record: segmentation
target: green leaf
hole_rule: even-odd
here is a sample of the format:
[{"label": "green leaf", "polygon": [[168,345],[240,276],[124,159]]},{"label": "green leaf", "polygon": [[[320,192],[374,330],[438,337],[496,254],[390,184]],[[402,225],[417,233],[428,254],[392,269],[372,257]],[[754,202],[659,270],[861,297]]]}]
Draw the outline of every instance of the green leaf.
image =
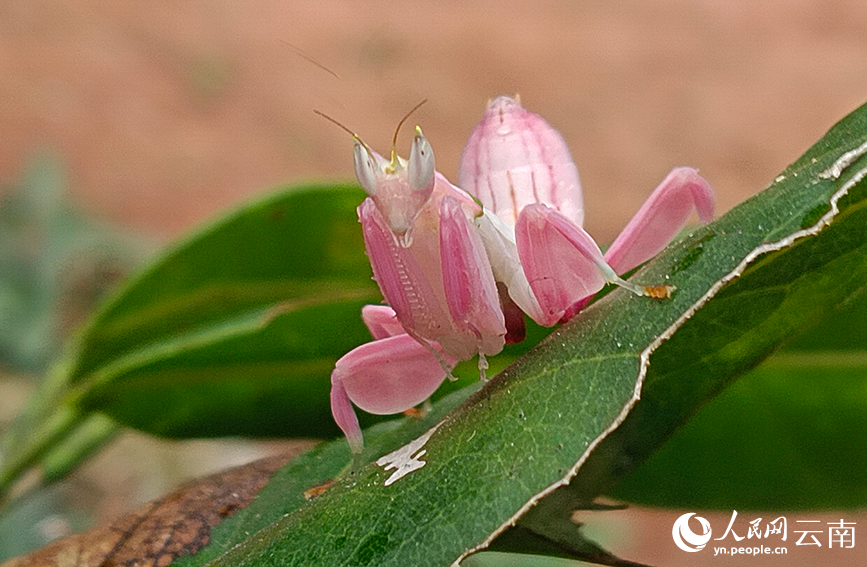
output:
[{"label": "green leaf", "polygon": [[[497,552],[481,552],[473,555],[461,562],[461,567],[584,567],[588,563],[550,556]],[[604,563],[610,565],[619,565],[623,567],[644,567],[634,563],[622,562],[624,563]]]},{"label": "green leaf", "polygon": [[380,300],[363,248],[354,210],[364,194],[353,186],[310,185],[291,189],[245,207],[187,239],[156,260],[107,304],[84,331],[71,357],[68,380],[75,389],[78,403],[88,411],[102,411],[120,422],[149,432],[171,436],[330,436],[338,433],[328,410],[329,374],[337,358],[369,337],[358,313],[363,304]]},{"label": "green leaf", "polygon": [[610,495],[635,503],[691,509],[843,509],[867,507],[867,443],[867,332],[867,293],[861,292],[857,299],[834,313],[828,320],[796,338],[791,344],[715,398],[635,471],[614,488]]},{"label": "green leaf", "polygon": [[[578,559],[585,562],[616,567],[647,567],[642,564],[618,558],[587,537],[583,532],[583,525],[573,522],[571,518],[555,516],[544,517],[531,511],[521,519],[520,523],[496,538],[488,549],[492,551],[516,551],[520,554],[532,553],[536,556],[545,556]],[[470,555],[460,563],[462,567],[470,567],[477,564],[477,559],[486,555],[487,551]]]},{"label": "green leaf", "polygon": [[64,441],[53,448],[40,462],[40,466],[43,483],[48,484],[55,482],[63,478],[74,470],[85,460],[115,438],[121,429],[115,422],[100,414],[92,414],[67,436]]},{"label": "green leaf", "polygon": [[[447,565],[485,546],[535,504],[534,513],[566,514],[576,503],[588,501],[610,487],[642,461],[700,407],[808,322],[817,320],[862,287],[867,278],[867,185],[861,181],[867,171],[867,160],[856,155],[838,176],[828,174],[840,157],[867,140],[867,109],[861,108],[839,124],[767,190],[669,248],[631,279],[644,283],[668,282],[678,289],[669,301],[651,301],[616,290],[583,312],[487,384],[404,451],[419,456],[425,464],[402,476],[375,463],[344,477],[311,503],[281,508],[284,515],[207,565]],[[223,523],[240,535],[244,532],[243,520],[230,519]]]},{"label": "green leaf", "polygon": [[756,509],[771,510],[864,508],[867,504],[867,483],[864,476],[867,462],[867,369],[818,368],[814,366],[784,368],[776,363],[757,369],[734,384],[709,404],[639,468],[612,491],[614,497],[641,504],[692,509]]},{"label": "green leaf", "polygon": [[[213,529],[209,544],[194,556],[180,558],[173,565],[180,567],[191,565],[202,565],[223,555],[252,533],[262,530],[269,531],[277,520],[304,505],[307,501],[304,495],[306,491],[333,480],[346,469],[352,458],[348,445],[343,439],[322,444],[293,460],[274,475],[269,483],[257,496],[252,503]],[[365,447],[362,460],[370,461],[402,444],[410,442],[438,423],[446,413],[452,410],[480,387],[481,383],[477,381],[463,389],[445,396],[435,404],[433,410],[421,419],[405,418],[378,424],[365,430]],[[350,474],[345,480],[352,480],[354,475]],[[316,499],[326,496],[327,492]]]},{"label": "green leaf", "polygon": [[807,331],[800,334],[784,346],[783,353],[790,354],[800,353],[819,354],[832,354],[837,353],[848,355],[867,352],[867,293],[862,292],[857,297],[836,309],[831,316],[815,325]]}]

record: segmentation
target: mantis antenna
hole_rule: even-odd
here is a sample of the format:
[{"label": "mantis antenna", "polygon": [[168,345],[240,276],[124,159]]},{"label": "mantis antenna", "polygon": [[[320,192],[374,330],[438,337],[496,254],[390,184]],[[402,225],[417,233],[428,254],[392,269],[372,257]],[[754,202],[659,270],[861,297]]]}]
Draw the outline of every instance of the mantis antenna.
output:
[{"label": "mantis antenna", "polygon": [[291,49],[299,56],[314,65],[325,71],[330,74],[337,79],[340,80],[340,76],[335,72],[330,69],[317,61],[311,56],[298,47],[289,42],[285,40],[280,39],[280,41],[286,45]]},{"label": "mantis antenna", "polygon": [[349,128],[334,118],[315,108],[313,112],[329,121],[348,133],[359,143],[360,143],[371,158],[375,160],[373,153],[366,143],[361,139],[359,135],[354,132]]},{"label": "mantis antenna", "polygon": [[[423,99],[404,115],[398,123],[393,137],[391,157],[392,168],[396,162],[396,145],[399,132],[402,126],[411,115],[423,105],[428,102],[428,99]],[[361,144],[369,154],[371,151],[365,142],[361,139],[359,135],[336,119],[317,109],[313,109],[314,113],[326,119],[351,135],[356,140]]]},{"label": "mantis antenna", "polygon": [[324,118],[334,124],[348,133],[354,138],[360,141],[360,137],[354,132],[349,128],[334,118],[321,111],[317,109],[314,109],[313,112],[318,115]]},{"label": "mantis antenna", "polygon": [[402,126],[405,122],[414,112],[428,101],[428,99],[424,99],[417,104],[401,119],[397,125],[393,138],[392,149],[392,163],[395,159],[396,144],[399,132]]}]

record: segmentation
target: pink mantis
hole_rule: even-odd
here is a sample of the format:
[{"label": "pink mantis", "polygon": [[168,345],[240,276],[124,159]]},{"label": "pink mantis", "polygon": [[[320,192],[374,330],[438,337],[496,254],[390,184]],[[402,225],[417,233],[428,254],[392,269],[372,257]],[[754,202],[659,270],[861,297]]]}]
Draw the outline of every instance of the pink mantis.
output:
[{"label": "pink mantis", "polygon": [[424,402],[440,386],[456,362],[478,356],[483,379],[487,356],[499,353],[506,342],[522,339],[523,321],[518,308],[538,323],[549,327],[572,316],[608,282],[640,295],[662,297],[670,291],[663,286],[642,287],[618,277],[657,254],[685,224],[694,208],[704,223],[713,217],[713,193],[707,182],[692,168],[676,167],[658,186],[604,255],[582,226],[584,210],[578,173],[563,137],[544,120],[509,97],[499,97],[490,103],[484,117],[473,131],[461,158],[458,188],[436,171],[432,147],[417,127],[408,161],[393,155],[387,161],[355,136],[355,170],[360,183],[370,196],[357,209],[373,274],[389,306],[367,306],[361,313],[375,340],[356,348],[336,362],[332,377],[331,404],[334,417],[356,455],[362,448],[362,434],[352,404],[375,414],[399,413]]}]

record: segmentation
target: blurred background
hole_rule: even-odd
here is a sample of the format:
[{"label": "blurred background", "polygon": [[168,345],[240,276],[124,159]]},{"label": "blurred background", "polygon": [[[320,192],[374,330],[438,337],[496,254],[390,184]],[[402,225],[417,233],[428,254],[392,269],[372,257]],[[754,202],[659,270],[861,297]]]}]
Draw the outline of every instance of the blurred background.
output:
[{"label": "blurred background", "polygon": [[[313,113],[316,108],[343,122],[381,152],[387,151],[397,121],[422,98],[430,99],[414,116],[435,148],[439,170],[454,181],[462,145],[492,96],[519,93],[525,106],[547,118],[568,139],[583,179],[589,232],[601,242],[609,242],[673,165],[696,166],[715,188],[720,213],[760,190],[842,117],[867,99],[867,4],[856,0],[692,1],[605,1],[377,2],[256,0],[240,3],[211,0],[132,2],[5,0],[0,7],[0,424],[8,423],[70,329],[80,322],[100,295],[162,245],[224,209],[281,184],[305,179],[353,176],[349,136]],[[287,444],[237,441],[170,443],[129,432],[69,480],[27,504],[20,517],[0,519],[0,559],[73,530],[111,519],[189,479],[287,448]],[[694,565],[670,540],[670,525],[679,514],[640,510],[601,516],[600,540],[622,556],[655,564]],[[812,564],[846,561],[826,550],[810,556]],[[772,558],[744,559],[745,564],[778,565]],[[397,149],[405,155],[410,139],[404,132]],[[728,518],[707,516],[715,526]]]}]

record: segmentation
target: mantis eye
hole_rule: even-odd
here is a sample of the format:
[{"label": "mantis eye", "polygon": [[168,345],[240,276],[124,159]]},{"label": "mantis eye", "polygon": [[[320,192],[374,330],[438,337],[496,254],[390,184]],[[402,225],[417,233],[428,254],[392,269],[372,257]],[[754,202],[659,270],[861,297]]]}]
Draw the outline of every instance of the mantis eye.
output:
[{"label": "mantis eye", "polygon": [[418,191],[424,191],[429,190],[433,187],[435,172],[435,160],[433,150],[428,140],[424,137],[420,128],[416,126],[416,134],[414,138],[410,152],[408,163],[408,181],[412,189]]},{"label": "mantis eye", "polygon": [[360,140],[356,139],[354,145],[354,163],[355,171],[358,181],[369,195],[375,195],[377,187],[377,169],[372,152],[368,150]]}]

